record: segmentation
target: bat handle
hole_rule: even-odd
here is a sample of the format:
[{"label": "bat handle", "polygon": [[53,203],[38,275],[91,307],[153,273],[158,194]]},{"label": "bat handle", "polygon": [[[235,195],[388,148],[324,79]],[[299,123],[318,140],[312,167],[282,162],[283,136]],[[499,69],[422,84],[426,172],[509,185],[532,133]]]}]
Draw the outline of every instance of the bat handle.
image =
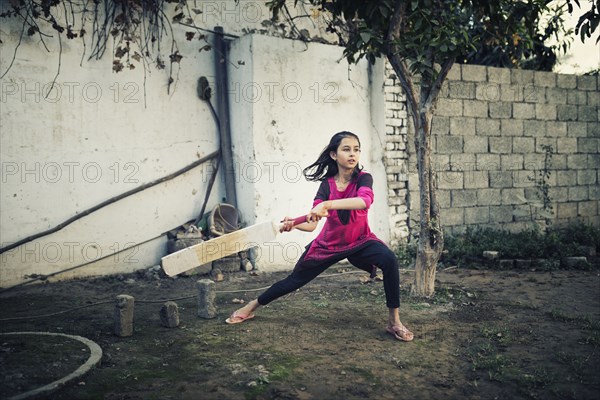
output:
[{"label": "bat handle", "polygon": [[[303,215],[295,218],[290,221],[292,221],[294,226],[307,222],[307,215]],[[284,222],[282,219],[280,222]]]},{"label": "bat handle", "polygon": [[297,225],[307,222],[307,215],[302,215],[304,216],[297,217],[293,219],[293,222],[294,226]]}]

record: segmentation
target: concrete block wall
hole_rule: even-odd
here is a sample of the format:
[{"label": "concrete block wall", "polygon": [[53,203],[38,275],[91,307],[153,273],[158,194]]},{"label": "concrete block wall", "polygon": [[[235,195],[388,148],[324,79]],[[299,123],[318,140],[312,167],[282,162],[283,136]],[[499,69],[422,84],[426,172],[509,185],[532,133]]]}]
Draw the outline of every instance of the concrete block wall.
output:
[{"label": "concrete block wall", "polygon": [[[545,146],[552,146],[552,157],[548,166],[549,176],[545,179],[552,208],[550,218],[552,226],[562,226],[578,220],[598,226],[600,222],[599,212],[600,118],[599,106],[600,88],[597,76],[581,76],[455,64],[446,82],[434,115],[432,144],[434,154],[433,163],[438,175],[438,193],[441,203],[443,224],[447,232],[460,233],[468,227],[490,227],[518,231],[540,223],[549,214],[543,213],[541,187],[534,181],[544,169],[546,155]],[[416,170],[413,127],[409,124],[407,135],[408,171],[407,178],[408,198],[418,199],[418,181]],[[418,219],[419,203],[409,201],[408,224],[414,226]],[[389,203],[400,201],[395,198]]]}]

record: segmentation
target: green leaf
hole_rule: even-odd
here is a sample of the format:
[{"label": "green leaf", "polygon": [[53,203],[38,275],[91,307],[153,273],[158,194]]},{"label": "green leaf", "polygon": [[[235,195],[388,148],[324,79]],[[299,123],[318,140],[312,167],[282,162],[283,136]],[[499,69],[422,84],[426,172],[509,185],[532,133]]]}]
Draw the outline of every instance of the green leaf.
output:
[{"label": "green leaf", "polygon": [[360,35],[361,38],[364,43],[368,43],[371,38],[371,33],[369,32],[361,32]]},{"label": "green leaf", "polygon": [[388,18],[390,15],[390,9],[384,4],[383,4],[379,6],[379,11],[384,18]]},{"label": "green leaf", "polygon": [[584,42],[586,36],[589,37],[588,30],[589,28],[587,24],[585,24],[581,26],[580,33],[580,37],[582,42]]},{"label": "green leaf", "polygon": [[591,28],[590,30],[592,34],[600,24],[600,14],[596,19],[592,20],[591,21]]},{"label": "green leaf", "polygon": [[414,30],[416,31],[420,29],[422,25],[422,21],[423,20],[419,19],[414,23]]},{"label": "green leaf", "polygon": [[172,19],[174,23],[180,22],[186,16],[182,13],[178,13],[180,14],[176,14]]}]

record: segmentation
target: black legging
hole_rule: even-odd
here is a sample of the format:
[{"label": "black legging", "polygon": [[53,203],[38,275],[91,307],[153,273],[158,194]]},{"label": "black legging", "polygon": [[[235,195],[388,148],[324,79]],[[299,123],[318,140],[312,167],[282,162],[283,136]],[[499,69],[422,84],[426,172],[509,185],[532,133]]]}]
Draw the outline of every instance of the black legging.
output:
[{"label": "black legging", "polygon": [[364,246],[362,246],[354,252],[344,254],[343,256],[331,258],[317,265],[304,268],[302,266],[306,252],[302,255],[291,274],[282,280],[278,281],[258,297],[258,301],[260,305],[266,305],[278,298],[294,291],[303,286],[315,278],[329,267],[345,258],[352,264],[357,267],[370,273],[372,272],[373,266],[379,267],[383,272],[383,281],[386,298],[386,304],[388,308],[399,308],[400,304],[399,275],[398,263],[395,255],[386,245],[378,241],[370,241]]}]

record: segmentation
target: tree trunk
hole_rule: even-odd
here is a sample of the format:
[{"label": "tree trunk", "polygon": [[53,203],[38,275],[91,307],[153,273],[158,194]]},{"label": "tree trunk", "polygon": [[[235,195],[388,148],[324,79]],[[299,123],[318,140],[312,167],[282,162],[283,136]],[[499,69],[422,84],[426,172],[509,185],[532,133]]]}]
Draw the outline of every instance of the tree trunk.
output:
[{"label": "tree trunk", "polygon": [[[436,78],[433,73],[421,74],[421,83],[418,90],[413,81],[413,75],[395,45],[400,39],[400,29],[403,16],[403,1],[398,1],[394,15],[390,25],[387,37],[388,43],[386,51],[386,55],[397,76],[406,96],[407,104],[415,128],[415,146],[419,179],[420,201],[420,224],[416,264],[415,278],[411,290],[411,296],[430,297],[434,294],[436,269],[438,261],[442,253],[444,243],[439,210],[439,206],[436,190],[435,172],[431,166],[431,135],[433,114],[442,85],[454,62],[454,58],[444,61]],[[434,53],[428,53],[432,67],[434,63]]]},{"label": "tree trunk", "polygon": [[433,295],[435,290],[435,282],[437,258],[434,251],[428,250],[422,250],[420,245],[416,260],[415,272],[415,276],[413,284],[411,288],[411,295],[422,297],[429,297]]},{"label": "tree trunk", "polygon": [[415,146],[417,158],[417,166],[419,178],[420,204],[420,220],[419,239],[415,270],[415,278],[411,290],[411,295],[423,297],[430,297],[434,294],[436,269],[443,247],[443,238],[439,214],[439,207],[436,192],[435,172],[431,164],[431,123],[433,116],[433,110],[420,108],[418,112],[418,117],[414,119],[415,123]]}]

